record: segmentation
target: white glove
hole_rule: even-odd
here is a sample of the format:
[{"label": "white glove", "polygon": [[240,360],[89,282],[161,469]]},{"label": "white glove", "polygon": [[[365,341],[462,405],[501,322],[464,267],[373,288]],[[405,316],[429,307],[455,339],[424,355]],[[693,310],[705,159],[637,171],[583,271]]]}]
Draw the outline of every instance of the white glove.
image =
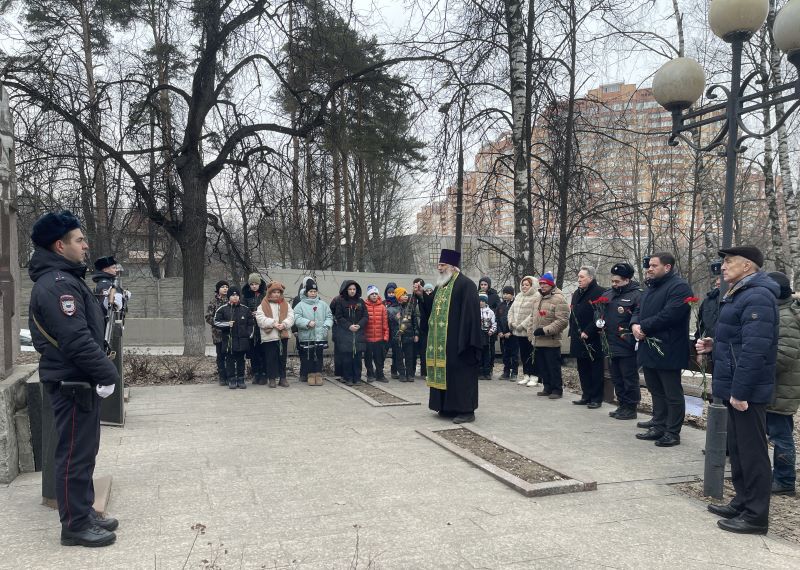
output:
[{"label": "white glove", "polygon": [[115,384],[109,385],[97,385],[96,390],[97,394],[102,398],[106,398],[113,394],[115,390]]}]

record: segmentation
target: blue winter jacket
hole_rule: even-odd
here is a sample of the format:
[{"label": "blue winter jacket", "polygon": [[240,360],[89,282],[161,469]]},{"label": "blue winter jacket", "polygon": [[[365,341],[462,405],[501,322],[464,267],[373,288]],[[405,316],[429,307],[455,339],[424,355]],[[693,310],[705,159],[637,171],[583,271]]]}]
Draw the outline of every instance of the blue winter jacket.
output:
[{"label": "blue winter jacket", "polygon": [[774,388],[777,354],[779,319],[776,301],[779,294],[779,286],[762,271],[745,278],[733,286],[730,292],[723,298],[715,332],[713,353],[714,367],[712,386],[713,395],[727,401],[732,396],[739,400],[762,404],[770,404]]}]

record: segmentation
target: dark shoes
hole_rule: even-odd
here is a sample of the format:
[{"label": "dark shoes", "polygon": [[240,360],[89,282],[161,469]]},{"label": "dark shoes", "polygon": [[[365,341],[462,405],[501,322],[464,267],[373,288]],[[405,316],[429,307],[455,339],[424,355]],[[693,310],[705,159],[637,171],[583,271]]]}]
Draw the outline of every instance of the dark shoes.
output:
[{"label": "dark shoes", "polygon": [[581,399],[572,401],[573,404],[576,405],[585,405],[589,404],[589,401],[582,398]]},{"label": "dark shoes", "polygon": [[459,414],[453,419],[453,423],[458,424],[473,422],[475,419],[474,413],[467,414]]},{"label": "dark shoes", "polygon": [[553,392],[548,395],[548,399],[549,399],[553,400],[562,398],[562,393],[557,393]]},{"label": "dark shoes", "polygon": [[600,408],[602,404],[599,402],[591,402],[587,404],[587,409],[598,409]]},{"label": "dark shoes", "polygon": [[794,487],[783,486],[778,483],[774,481],[772,482],[771,493],[774,495],[796,496],[796,491]]},{"label": "dark shoes", "polygon": [[613,417],[618,420],[631,420],[637,418],[637,411],[635,407],[622,407]]},{"label": "dark shoes", "polygon": [[718,527],[726,531],[741,534],[753,534],[762,535],[767,534],[768,529],[768,525],[759,525],[749,522],[738,516],[737,517],[728,519],[722,519],[717,521]]},{"label": "dark shoes", "polygon": [[246,389],[247,385],[246,387],[245,379],[243,378],[239,378],[237,382],[237,387],[240,389]]},{"label": "dark shoes", "polygon": [[675,434],[665,433],[661,438],[655,441],[655,445],[659,447],[669,447],[676,446],[680,444],[680,436]]},{"label": "dark shoes", "polygon": [[399,373],[395,372],[392,372],[391,374],[391,378],[394,379],[399,379],[400,377]]},{"label": "dark shoes", "polygon": [[651,428],[654,426],[654,422],[651,420],[647,420],[649,421],[637,422],[637,426],[638,428],[647,429]]},{"label": "dark shoes", "polygon": [[228,385],[229,389],[237,389],[238,383],[236,379],[231,379],[228,381]]},{"label": "dark shoes", "polygon": [[89,516],[91,523],[105,530],[109,531],[113,531],[117,529],[119,525],[118,520],[112,517],[106,517],[98,513],[92,509]]},{"label": "dark shoes", "polygon": [[723,518],[728,519],[734,518],[739,516],[740,512],[729,504],[721,505],[710,504],[706,507],[708,511],[713,514]]},{"label": "dark shoes", "polygon": [[545,390],[543,390],[536,393],[537,396],[546,396],[548,397],[553,393]]},{"label": "dark shoes", "polygon": [[652,440],[650,441],[660,440],[665,434],[661,431],[655,428],[651,427],[648,431],[634,435],[638,440]]},{"label": "dark shoes", "polygon": [[93,523],[86,528],[79,531],[72,531],[62,527],[60,541],[62,545],[67,546],[101,547],[110,545],[114,543],[116,539],[115,533],[104,529]]},{"label": "dark shoes", "polygon": [[277,384],[276,379],[272,378],[271,378],[269,379],[268,380],[268,386],[271,388],[276,388],[277,386]]},{"label": "dark shoes", "polygon": [[289,387],[288,379],[284,377],[279,379],[278,386],[283,387]]},{"label": "dark shoes", "polygon": [[227,386],[228,384],[228,383],[227,379],[221,376],[219,378],[219,385],[222,386]]},{"label": "dark shoes", "polygon": [[503,372],[500,377],[500,379],[506,380],[510,379],[510,374],[507,372]]},{"label": "dark shoes", "polygon": [[379,382],[385,383],[388,383],[388,379],[385,378],[385,376],[382,376],[375,379]]},{"label": "dark shoes", "polygon": [[623,408],[622,406],[618,406],[615,410],[611,411],[608,413],[609,417],[615,418],[616,416]]}]

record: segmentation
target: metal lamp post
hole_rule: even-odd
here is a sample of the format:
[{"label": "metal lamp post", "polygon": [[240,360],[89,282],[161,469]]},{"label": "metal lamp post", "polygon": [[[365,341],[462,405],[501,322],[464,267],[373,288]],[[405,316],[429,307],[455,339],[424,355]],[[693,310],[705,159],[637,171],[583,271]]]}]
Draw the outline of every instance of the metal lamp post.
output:
[{"label": "metal lamp post", "polygon": [[[464,153],[463,142],[464,118],[467,94],[467,88],[463,85],[459,85],[459,120],[458,143],[457,175],[456,188],[455,237],[454,251],[462,252],[463,229],[463,203],[464,181]],[[449,113],[452,101],[440,106],[439,112],[445,114]]]},{"label": "metal lamp post", "polygon": [[[716,99],[720,90],[728,98],[725,102],[709,104],[694,110],[689,109],[702,95],[705,84],[705,75],[700,65],[690,58],[676,58],[663,65],[654,77],[653,92],[657,101],[672,114],[672,129],[668,144],[675,147],[682,141],[700,153],[725,146],[726,167],[722,242],[721,247],[726,248],[732,245],[736,175],[738,154],[745,149],[744,143],[749,139],[771,136],[800,105],[800,0],[790,0],[777,15],[773,28],[773,36],[778,47],[798,70],[799,78],[795,81],[757,91],[745,93],[761,72],[755,71],[741,79],[743,45],[763,26],[769,11],[769,0],[712,0],[709,9],[709,24],[713,33],[731,45],[732,53],[731,81],[729,86],[715,84],[708,87],[705,95],[710,99]],[[715,397],[708,412],[704,482],[704,493],[708,496],[722,498],[725,461],[727,412],[723,402]],[[791,103],[790,107],[771,129],[763,132],[754,132],[742,120],[747,114],[774,106],[780,103]],[[684,134],[700,127],[720,123],[719,131],[708,143],[696,144]],[[724,295],[726,285],[723,280],[720,298]],[[767,96],[771,98],[767,103],[760,100]]]}]

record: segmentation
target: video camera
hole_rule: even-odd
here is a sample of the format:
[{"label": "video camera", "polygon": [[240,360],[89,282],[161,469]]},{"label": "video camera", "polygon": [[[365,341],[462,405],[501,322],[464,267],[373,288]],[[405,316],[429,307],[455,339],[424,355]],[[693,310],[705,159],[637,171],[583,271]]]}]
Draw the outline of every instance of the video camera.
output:
[{"label": "video camera", "polygon": [[721,275],[721,270],[722,260],[714,260],[709,265],[709,271],[711,275],[716,276]]}]

